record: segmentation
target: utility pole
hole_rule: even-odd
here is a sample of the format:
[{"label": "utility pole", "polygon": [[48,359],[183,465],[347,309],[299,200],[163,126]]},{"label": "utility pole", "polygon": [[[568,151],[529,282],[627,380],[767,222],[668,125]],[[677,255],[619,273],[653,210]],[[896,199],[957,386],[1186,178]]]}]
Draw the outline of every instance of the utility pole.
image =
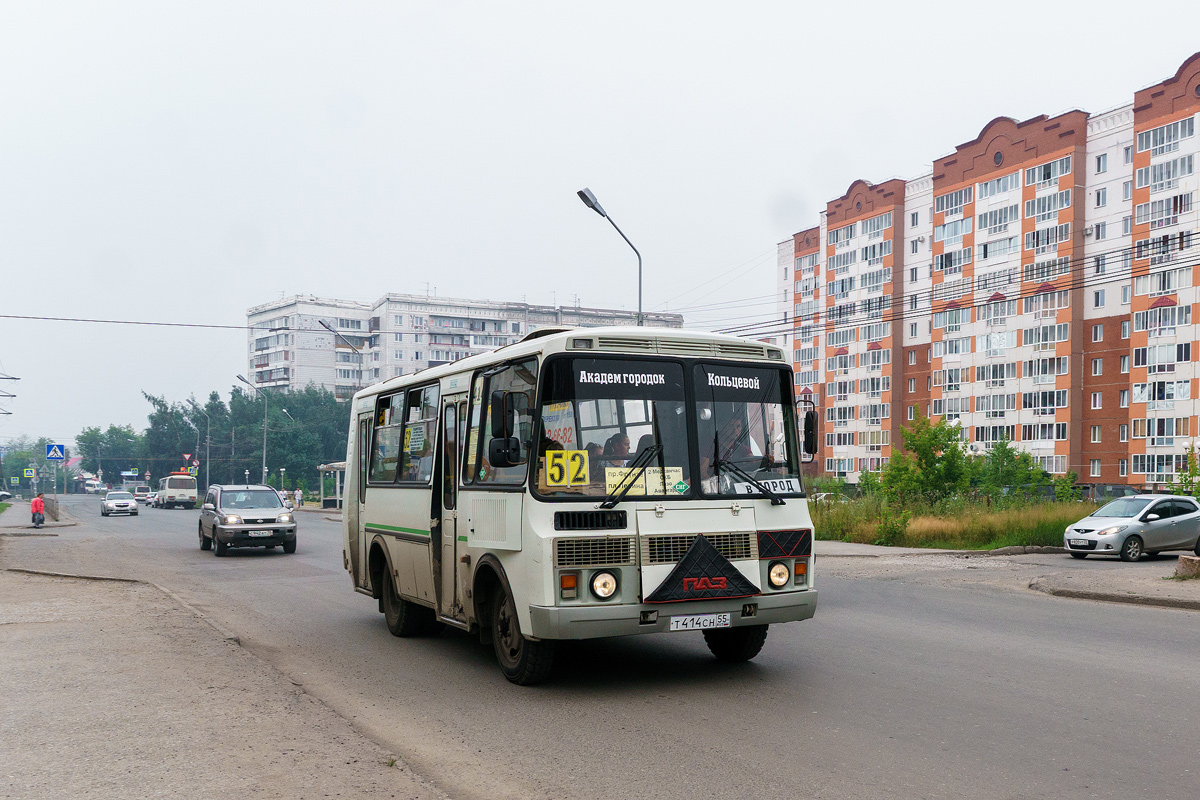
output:
[{"label": "utility pole", "polygon": [[[189,402],[192,406],[194,410],[205,416],[206,420],[206,428],[205,443],[206,447],[205,454],[205,488],[209,487],[209,473],[210,455],[211,433],[211,421],[208,414],[196,404],[194,400],[189,399]],[[199,436],[199,432],[197,428],[197,436]]]}]

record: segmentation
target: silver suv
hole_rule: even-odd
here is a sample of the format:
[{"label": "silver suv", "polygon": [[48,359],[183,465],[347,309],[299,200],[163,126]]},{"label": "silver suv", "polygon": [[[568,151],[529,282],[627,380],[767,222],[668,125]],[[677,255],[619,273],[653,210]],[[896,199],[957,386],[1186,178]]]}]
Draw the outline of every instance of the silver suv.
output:
[{"label": "silver suv", "polygon": [[225,556],[231,547],[263,547],[270,549],[281,545],[285,553],[294,553],[296,549],[296,526],[292,511],[284,506],[275,490],[266,485],[214,485],[209,488],[202,505],[199,523],[199,543],[202,550],[214,549],[217,557]]}]

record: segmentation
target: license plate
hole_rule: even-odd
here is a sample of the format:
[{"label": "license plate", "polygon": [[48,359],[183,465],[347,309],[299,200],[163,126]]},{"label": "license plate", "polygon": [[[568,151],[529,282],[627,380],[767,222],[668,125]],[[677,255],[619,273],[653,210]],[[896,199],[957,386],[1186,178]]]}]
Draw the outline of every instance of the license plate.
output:
[{"label": "license plate", "polygon": [[717,613],[715,614],[706,614],[670,617],[669,630],[673,631],[688,630],[700,630],[731,627],[731,615],[727,613]]},{"label": "license plate", "polygon": [[253,537],[267,537],[273,535],[273,532],[268,530],[256,530],[252,531],[248,531],[248,536]]},{"label": "license plate", "polygon": [[1086,547],[1088,543],[1088,540],[1080,539],[1069,539],[1069,545],[1073,547]]}]

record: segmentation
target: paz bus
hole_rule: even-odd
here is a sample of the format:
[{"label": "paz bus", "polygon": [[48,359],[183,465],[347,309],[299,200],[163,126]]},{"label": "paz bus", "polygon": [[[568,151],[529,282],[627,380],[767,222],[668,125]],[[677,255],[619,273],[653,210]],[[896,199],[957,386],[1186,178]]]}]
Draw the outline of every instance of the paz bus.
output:
[{"label": "paz bus", "polygon": [[159,480],[158,489],[155,499],[156,505],[161,508],[173,508],[180,505],[187,510],[196,507],[197,497],[197,479],[186,471],[176,471]]},{"label": "paz bus", "polygon": [[400,638],[435,633],[448,626],[473,633],[492,645],[503,674],[515,684],[534,684],[549,677],[558,640],[666,632],[699,631],[718,660],[753,659],[765,642],[769,625],[808,619],[815,614],[812,529],[801,471],[801,424],[806,458],[816,451],[816,411],[796,407],[788,354],[775,346],[727,336],[661,328],[542,329],[507,347],[376,384],[354,394],[348,443],[343,559],[356,591],[374,598],[390,632]]}]

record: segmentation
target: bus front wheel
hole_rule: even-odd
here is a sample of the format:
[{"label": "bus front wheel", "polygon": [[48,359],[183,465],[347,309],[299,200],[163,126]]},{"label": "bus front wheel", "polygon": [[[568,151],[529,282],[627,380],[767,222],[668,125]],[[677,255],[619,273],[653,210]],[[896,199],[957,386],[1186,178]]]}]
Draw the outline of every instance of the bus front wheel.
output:
[{"label": "bus front wheel", "polygon": [[718,660],[726,662],[741,662],[753,659],[761,650],[767,637],[768,625],[757,625],[731,628],[704,630],[703,634],[706,644],[712,653]]},{"label": "bus front wheel", "polygon": [[499,586],[492,604],[492,639],[497,658],[503,673],[508,680],[519,685],[534,685],[545,681],[551,673],[555,652],[555,641],[532,641],[524,637],[520,631],[515,604],[510,592],[503,586]]}]

